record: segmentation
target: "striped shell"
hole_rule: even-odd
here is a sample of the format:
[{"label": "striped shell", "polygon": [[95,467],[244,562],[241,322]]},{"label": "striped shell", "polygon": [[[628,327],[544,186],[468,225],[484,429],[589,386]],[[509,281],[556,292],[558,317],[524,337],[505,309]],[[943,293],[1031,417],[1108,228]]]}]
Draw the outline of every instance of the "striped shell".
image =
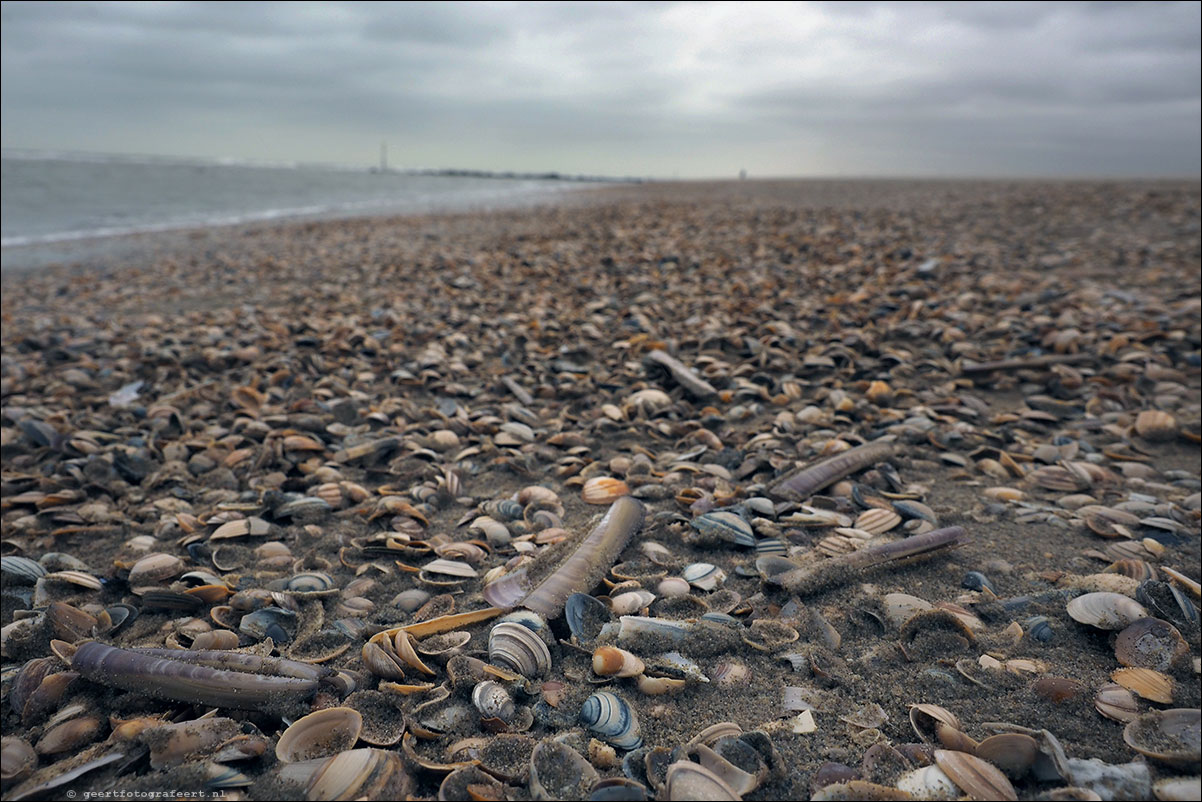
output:
[{"label": "striped shell", "polygon": [[702,590],[712,590],[723,582],[727,576],[723,570],[709,563],[694,563],[685,567],[682,573],[683,578],[693,586]]},{"label": "striped shell", "polygon": [[627,703],[615,694],[607,692],[598,692],[587,698],[581,708],[579,719],[587,728],[591,732],[603,740],[618,748],[629,750],[636,749],[643,744],[636,715]]},{"label": "striped shell", "polygon": [[529,678],[541,677],[547,674],[551,666],[551,657],[547,646],[539,636],[521,623],[509,621],[496,624],[489,633],[488,649],[490,661],[502,667],[512,670]]},{"label": "striped shell", "polygon": [[738,545],[752,547],[756,545],[755,535],[750,524],[737,514],[727,511],[714,511],[699,516],[690,523],[702,535]]}]

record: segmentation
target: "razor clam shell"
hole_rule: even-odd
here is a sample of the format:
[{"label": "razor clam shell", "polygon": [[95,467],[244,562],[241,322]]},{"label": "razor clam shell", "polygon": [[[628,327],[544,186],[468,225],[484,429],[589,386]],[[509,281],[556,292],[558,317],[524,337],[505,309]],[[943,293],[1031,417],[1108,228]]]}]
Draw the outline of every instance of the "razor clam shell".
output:
[{"label": "razor clam shell", "polygon": [[890,457],[894,452],[894,443],[885,441],[874,441],[840,453],[809,466],[790,472],[775,480],[768,488],[768,494],[789,501],[803,501],[819,491],[849,475]]},{"label": "razor clam shell", "polygon": [[[72,659],[72,666],[84,678],[109,686],[161,698],[211,706],[253,710],[269,708],[308,699],[317,691],[317,679],[300,679],[294,676],[274,676],[211,668],[206,665],[121,649],[94,642],[79,645]],[[261,664],[283,665],[293,661],[263,661],[260,657]],[[215,652],[223,657],[233,656],[227,652]],[[313,668],[304,664],[296,664],[305,669]],[[253,655],[236,655],[247,659]]]},{"label": "razor clam shell", "polygon": [[558,616],[571,592],[587,590],[596,584],[613,563],[617,556],[642,526],[645,508],[641,502],[630,497],[623,497],[615,501],[597,526],[553,572],[531,591],[524,591],[526,579],[525,570],[519,570],[485,586],[482,592],[486,600],[495,607],[512,608],[520,604],[542,615],[549,620]]}]

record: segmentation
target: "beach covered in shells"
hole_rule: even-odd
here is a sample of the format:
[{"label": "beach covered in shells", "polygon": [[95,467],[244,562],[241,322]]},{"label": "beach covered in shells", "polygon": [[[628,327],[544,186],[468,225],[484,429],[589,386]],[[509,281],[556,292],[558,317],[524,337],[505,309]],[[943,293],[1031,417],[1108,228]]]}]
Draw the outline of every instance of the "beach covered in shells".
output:
[{"label": "beach covered in shells", "polygon": [[574,192],[555,207],[489,213],[212,229],[152,239],[109,259],[4,274],[2,307],[3,779],[6,800],[111,791],[254,799],[1192,799],[1199,791],[1200,349],[1202,345],[1198,182],[811,181],[641,185]]}]

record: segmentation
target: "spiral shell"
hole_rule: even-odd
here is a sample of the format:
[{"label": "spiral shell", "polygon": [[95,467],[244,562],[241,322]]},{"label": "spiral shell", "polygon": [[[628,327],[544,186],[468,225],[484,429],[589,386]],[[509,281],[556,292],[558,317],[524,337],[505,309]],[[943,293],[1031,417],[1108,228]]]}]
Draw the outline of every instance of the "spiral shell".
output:
[{"label": "spiral shell", "polygon": [[475,685],[472,692],[472,702],[483,718],[499,719],[507,722],[512,719],[516,710],[513,698],[505,687],[497,682],[489,681],[484,681]]},{"label": "spiral shell", "polygon": [[506,620],[495,625],[490,632],[488,646],[490,661],[502,667],[512,670],[529,678],[543,677],[551,668],[551,657],[547,646],[538,635],[522,624]]},{"label": "spiral shell", "polygon": [[587,698],[581,708],[579,719],[589,730],[603,740],[618,748],[629,750],[637,749],[643,742],[639,729],[637,718],[632,708],[621,698],[611,692],[598,692]]}]

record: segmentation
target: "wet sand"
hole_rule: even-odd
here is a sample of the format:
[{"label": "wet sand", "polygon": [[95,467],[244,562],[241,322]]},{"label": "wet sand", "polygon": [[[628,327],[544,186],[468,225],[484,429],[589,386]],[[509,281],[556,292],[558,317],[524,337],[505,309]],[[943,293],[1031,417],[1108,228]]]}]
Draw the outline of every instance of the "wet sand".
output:
[{"label": "wet sand", "polygon": [[[586,478],[622,477],[647,506],[647,522],[618,562],[640,560],[648,540],[668,547],[673,576],[695,561],[720,567],[740,636],[754,619],[784,619],[801,637],[763,652],[742,643],[694,655],[709,676],[743,665],[745,680],[689,684],[676,695],[645,696],[627,679],[608,685],[635,709],[647,747],[675,748],[718,721],[768,733],[784,767],[744,799],[809,798],[823,764],[845,764],[862,779],[894,785],[899,764],[862,765],[870,746],[916,742],[907,705],[940,704],[979,742],[997,721],[1054,732],[1069,756],[1122,764],[1137,759],[1118,723],[1097,713],[1093,696],[1118,667],[1112,634],[1073,621],[1055,590],[1078,593],[1122,556],[1133,573],[1166,567],[1199,578],[1199,189],[1196,182],[845,182],[831,181],[645,185],[574,193],[561,206],[487,214],[321,222],[211,230],[126,246],[80,264],[5,273],[3,300],[3,554],[34,558],[65,551],[111,582],[98,592],[55,582],[45,597],[79,606],[141,602],[120,579],[138,555],[161,550],[209,572],[184,545],[190,529],[211,533],[220,504],[255,503],[299,564],[285,571],[245,565],[223,577],[237,588],[260,587],[302,568],[325,568],[341,588],[354,579],[360,539],[390,530],[466,541],[476,505],[539,483],[559,494],[564,530],[583,536],[602,507],[581,500]],[[894,438],[898,489],[877,469],[849,477],[878,500],[900,495],[925,503],[939,527],[963,526],[969,542],[924,562],[872,572],[801,600],[760,579],[749,547],[696,544],[689,521],[707,509],[764,497],[787,469],[882,436]],[[561,720],[539,719],[525,734],[536,740],[557,735],[585,753],[589,737],[569,723],[597,681],[585,653],[556,644],[549,679],[566,683]],[[109,737],[108,715],[165,714],[186,721],[204,708],[150,700],[77,679],[59,706],[78,701],[104,722],[96,739]],[[69,787],[80,790],[185,788],[199,765],[154,772],[133,741],[128,766],[100,768]],[[943,621],[907,629],[882,620],[886,593],[957,604],[977,620],[964,632]],[[1189,655],[1173,664],[1171,703],[1138,702],[1139,711],[1200,707],[1197,623],[1180,627]],[[374,571],[367,624],[393,627],[413,620],[391,600],[419,584],[414,573]],[[279,493],[307,494],[323,483],[350,482],[367,493],[310,516],[272,516]],[[250,785],[227,793],[252,798],[303,798],[303,786],[282,781],[272,752],[235,765]],[[803,562],[832,529],[787,520],[799,507],[780,505],[757,526],[760,541],[776,532]],[[102,640],[124,646],[162,645],[182,613],[147,609],[132,626]],[[668,351],[717,390],[701,400],[642,360],[653,348]],[[1137,522],[1113,540],[1096,534],[1077,511],[1085,494],[1094,506],[1137,510]],[[5,642],[5,670],[48,653],[53,626],[41,623],[31,638]],[[783,703],[786,686],[805,688],[818,729],[802,735]],[[421,506],[414,487],[434,486],[447,469],[462,480],[457,500]],[[373,460],[339,460],[340,450],[390,435],[400,447]],[[417,749],[425,760],[444,760],[449,743],[484,734],[475,722]],[[858,517],[847,483],[823,491],[810,504]],[[33,602],[31,590],[5,575],[4,624]],[[45,720],[24,721],[6,703],[2,731],[37,743]],[[1037,597],[1009,608],[963,585],[968,571],[986,574],[998,598]],[[283,725],[269,714],[220,712],[259,728],[272,747]],[[406,760],[416,797],[434,797],[441,777]],[[456,611],[483,608],[478,576],[455,588]],[[1054,634],[1046,644],[1007,629],[1045,615]],[[402,493],[427,519],[381,510],[382,491]],[[1015,778],[1019,798],[1033,798],[1069,783]],[[1150,781],[1198,773],[1149,759]],[[669,395],[663,408],[643,409],[630,397],[649,388]],[[980,656],[1033,662],[1029,671],[982,668]],[[875,703],[885,716],[868,728],[842,720]],[[364,672],[357,641],[329,666]],[[140,379],[139,398],[115,409],[109,395]],[[517,554],[499,545],[476,567],[479,575]],[[1067,699],[1048,699],[1046,676],[1069,679]],[[119,451],[145,459],[144,470],[114,470]],[[1028,363],[984,372],[972,366],[1002,359]],[[289,435],[312,438],[316,447],[282,448]],[[343,615],[332,597],[323,601],[326,624]],[[1017,501],[985,495],[998,486],[1022,492]],[[923,526],[919,522],[878,536],[894,540]],[[490,623],[468,627],[483,649]],[[39,773],[73,758],[40,757]],[[1142,411],[1168,413],[1153,429]],[[798,671],[780,655],[801,652]]]}]

